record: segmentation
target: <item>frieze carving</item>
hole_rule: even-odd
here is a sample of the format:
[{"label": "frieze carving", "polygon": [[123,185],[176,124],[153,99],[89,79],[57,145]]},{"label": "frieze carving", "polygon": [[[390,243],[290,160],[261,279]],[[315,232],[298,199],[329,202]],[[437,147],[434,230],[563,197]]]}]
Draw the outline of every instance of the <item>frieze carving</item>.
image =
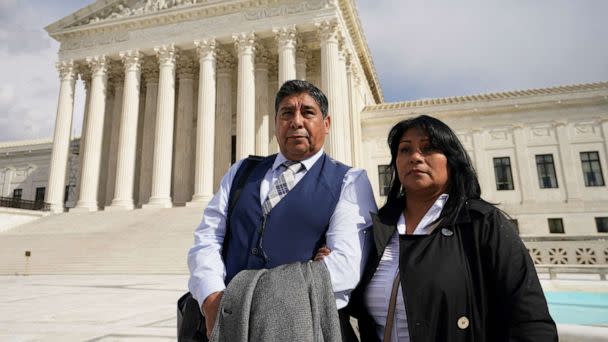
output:
[{"label": "frieze carving", "polygon": [[591,123],[578,123],[574,125],[574,132],[576,136],[592,136],[599,135],[598,131],[599,127],[598,126]]},{"label": "frieze carving", "polygon": [[541,138],[550,137],[552,129],[549,127],[534,127],[530,129],[530,133],[532,138]]},{"label": "frieze carving", "polygon": [[133,1],[123,0],[113,6],[104,9],[98,12],[93,16],[88,17],[75,23],[73,27],[113,20],[153,13],[173,8],[185,7],[197,4],[209,4],[223,1],[221,0],[139,0]]},{"label": "frieze carving", "polygon": [[323,9],[328,4],[328,0],[308,0],[310,1],[301,2],[294,4],[289,4],[280,6],[272,7],[258,8],[247,10],[243,13],[243,17],[247,20],[258,20],[273,17],[290,15],[308,11]]},{"label": "frieze carving", "polygon": [[496,131],[491,131],[490,130],[489,135],[492,141],[504,141],[508,140],[508,135],[506,130],[494,130]]}]

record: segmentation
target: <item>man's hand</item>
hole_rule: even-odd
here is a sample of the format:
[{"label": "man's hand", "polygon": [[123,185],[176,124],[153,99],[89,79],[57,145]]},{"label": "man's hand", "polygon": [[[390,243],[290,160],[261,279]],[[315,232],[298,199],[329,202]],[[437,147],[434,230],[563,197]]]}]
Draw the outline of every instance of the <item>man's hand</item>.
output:
[{"label": "man's hand", "polygon": [[207,337],[210,338],[216,320],[221,299],[223,295],[224,291],[219,291],[211,294],[205,299],[201,307],[203,314],[205,317],[205,322],[207,334]]},{"label": "man's hand", "polygon": [[331,250],[326,246],[322,246],[317,252],[313,260],[316,261],[320,261],[322,260],[331,253]]}]

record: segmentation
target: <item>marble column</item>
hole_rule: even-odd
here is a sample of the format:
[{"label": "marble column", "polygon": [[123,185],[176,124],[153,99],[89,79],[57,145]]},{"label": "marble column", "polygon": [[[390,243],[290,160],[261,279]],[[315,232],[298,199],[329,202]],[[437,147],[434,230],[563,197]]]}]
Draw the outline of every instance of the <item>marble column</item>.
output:
[{"label": "marble column", "polygon": [[175,117],[175,130],[173,155],[172,196],[174,205],[178,206],[182,206],[192,199],[193,188],[190,184],[193,177],[194,172],[191,167],[195,152],[195,147],[192,143],[192,139],[196,131],[194,125],[194,102],[196,98],[194,94],[194,81],[196,70],[195,61],[191,56],[183,54],[179,56],[177,63],[178,86],[177,109]]},{"label": "marble column", "polygon": [[222,177],[228,170],[231,164],[231,140],[232,104],[233,100],[232,89],[232,74],[235,67],[235,63],[231,54],[224,49],[216,48],[217,58],[217,85],[216,108],[215,133],[214,146],[214,177],[213,188],[217,190]]},{"label": "marble column", "polygon": [[[105,168],[103,166],[100,171],[97,201],[101,205],[99,206],[106,204],[106,190],[108,182],[108,174],[110,171],[108,166],[110,158],[110,144],[111,146],[113,113],[115,100],[115,82],[112,76],[112,73],[109,73],[107,85],[108,89],[106,93],[106,107],[104,115],[104,121],[102,143],[102,151],[101,160],[106,162]],[[83,133],[84,131],[86,126],[83,126]],[[118,99],[120,103],[123,99]],[[112,172],[116,172],[113,168]],[[82,165],[82,160],[79,164]]]},{"label": "marble column", "polygon": [[157,99],[158,93],[159,68],[155,57],[147,57],[144,61],[142,68],[145,84],[146,91],[145,104],[145,109],[143,119],[142,148],[141,157],[139,193],[139,201],[138,205],[140,206],[149,201],[151,193],[152,175],[154,152],[154,143],[156,120]]},{"label": "marble column", "polygon": [[279,66],[278,75],[278,80],[279,88],[285,81],[296,79],[296,30],[294,25],[289,27],[285,27],[273,30],[277,41]]},{"label": "marble column", "polygon": [[564,188],[566,195],[566,202],[571,203],[582,202],[582,197],[581,188],[583,185],[583,178],[580,169],[580,157],[576,156],[573,156],[570,146],[571,146],[570,138],[568,132],[568,123],[564,121],[558,121],[554,123],[558,143],[559,155],[562,171],[564,175],[575,175],[570,177],[564,177]]},{"label": "marble column", "polygon": [[116,177],[116,168],[118,156],[118,143],[120,135],[120,126],[122,114],[124,91],[124,69],[121,63],[117,61],[111,62],[110,75],[110,79],[114,89],[114,97],[113,106],[111,110],[111,120],[110,127],[107,165],[107,171],[105,189],[105,201],[100,203],[100,206],[110,206],[111,202],[114,197]]},{"label": "marble column", "polygon": [[60,90],[56,117],[52,151],[50,165],[48,187],[45,202],[49,203],[52,213],[59,213],[64,211],[63,201],[70,139],[73,111],[76,74],[74,68],[74,64],[71,60],[57,63],[57,68],[60,75]]},{"label": "marble column", "polygon": [[199,61],[199,77],[197,118],[196,137],[196,156],[194,186],[194,194],[191,201],[186,205],[191,206],[204,206],[213,196],[214,167],[216,99],[216,43],[215,39],[206,39],[195,42]]},{"label": "marble column", "polygon": [[171,194],[171,184],[174,120],[175,98],[175,76],[177,49],[172,45],[154,48],[159,60],[159,86],[157,104],[157,115],[155,132],[151,198],[144,208],[168,208],[172,207]]},{"label": "marble column", "polygon": [[307,47],[302,45],[301,43],[298,43],[296,53],[296,65],[295,63],[296,71],[296,79],[303,80],[307,80],[307,61],[309,58],[310,53]]},{"label": "marble column", "polygon": [[340,97],[341,93],[341,83],[339,53],[339,30],[336,21],[325,21],[317,24],[321,48],[321,89],[326,95],[328,99],[329,114],[331,119],[329,133],[325,141],[325,147],[326,153],[336,160],[341,161],[345,161],[345,147],[342,139],[344,132],[342,124],[343,120],[343,112],[341,107],[342,101]]},{"label": "marble column", "polygon": [[[85,134],[84,129],[87,125],[88,115],[90,104],[91,73],[89,69],[81,64],[80,69],[80,77],[83,82],[85,94],[85,104],[83,116],[83,120],[80,138],[79,142],[78,161],[78,165],[79,165],[76,178],[76,187],[74,190],[75,195],[74,202],[78,201],[80,188],[79,187],[82,170],[81,166],[83,162],[84,151],[84,147],[86,143],[86,138]],[[103,155],[102,156],[102,160],[104,160]]]},{"label": "marble column", "polygon": [[82,175],[80,181],[80,196],[75,208],[72,210],[81,211],[98,211],[97,196],[101,159],[103,131],[99,128],[104,126],[104,118],[106,101],[108,60],[104,55],[87,59],[92,71],[90,110],[85,132],[86,140],[82,169]]},{"label": "marble column", "polygon": [[255,46],[255,35],[252,33],[242,33],[233,37],[238,57],[237,103],[236,142],[236,159],[239,160],[247,157],[255,153],[255,83],[254,68]]},{"label": "marble column", "polygon": [[351,119],[351,124],[350,128],[351,134],[351,156],[352,166],[357,167],[363,167],[361,155],[362,154],[361,143],[362,139],[361,132],[360,108],[357,102],[358,96],[359,83],[360,81],[353,62],[352,57],[347,62],[347,86],[349,90],[349,111]]},{"label": "marble column", "polygon": [[[344,156],[342,160],[346,165],[352,165],[351,146],[352,146],[351,131],[351,121],[349,108],[350,106],[349,102],[350,90],[348,87],[347,74],[347,59],[349,59],[349,53],[341,41],[339,55],[339,62],[340,94],[339,98],[342,100],[340,106],[341,110],[340,114],[342,119],[339,124],[342,126],[343,137],[342,142],[344,145]],[[338,123],[335,120],[334,123]]]},{"label": "marble column", "polygon": [[269,62],[268,85],[268,89],[269,99],[268,103],[269,121],[269,143],[268,154],[273,154],[278,152],[279,150],[278,144],[275,133],[275,98],[279,88],[278,81],[278,63],[271,61]]},{"label": "marble column", "polygon": [[260,45],[256,49],[255,80],[256,108],[255,113],[256,117],[255,124],[255,137],[256,141],[255,146],[255,154],[259,156],[264,156],[268,155],[269,149],[269,111],[268,113],[269,101],[268,94],[269,54],[265,47]]},{"label": "marble column", "polygon": [[122,112],[119,131],[118,152],[116,171],[114,197],[110,208],[123,209],[130,210],[134,208],[134,190],[135,165],[137,141],[137,132],[139,108],[140,77],[141,75],[141,60],[143,56],[137,49],[125,52],[119,54],[124,64],[124,78],[123,101]]},{"label": "marble column", "polygon": [[515,150],[515,156],[518,167],[514,169],[518,174],[520,186],[521,200],[521,204],[526,204],[535,201],[534,195],[535,191],[539,187],[536,175],[531,173],[532,167],[531,169],[530,161],[534,160],[534,156],[528,156],[527,151],[527,139],[525,133],[525,129],[523,125],[519,124],[518,125],[514,125],[512,131]]}]

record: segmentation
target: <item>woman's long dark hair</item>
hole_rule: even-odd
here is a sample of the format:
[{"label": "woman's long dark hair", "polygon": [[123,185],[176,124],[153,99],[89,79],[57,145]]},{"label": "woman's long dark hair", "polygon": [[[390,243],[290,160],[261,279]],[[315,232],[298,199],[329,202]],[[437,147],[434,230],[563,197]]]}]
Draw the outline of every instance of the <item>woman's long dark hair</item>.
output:
[{"label": "woman's long dark hair", "polygon": [[402,185],[397,174],[396,162],[400,140],[405,132],[412,127],[428,135],[430,145],[434,149],[442,152],[447,157],[448,171],[448,190],[449,198],[442,211],[440,218],[447,224],[454,224],[458,214],[468,199],[479,199],[481,192],[477,176],[469,156],[456,135],[445,123],[435,118],[425,115],[404,120],[396,124],[391,130],[387,139],[391,154],[391,160],[390,165],[392,178],[386,203],[379,211],[380,215],[387,214],[389,209],[399,207],[402,211],[405,207],[405,195],[402,191]]}]

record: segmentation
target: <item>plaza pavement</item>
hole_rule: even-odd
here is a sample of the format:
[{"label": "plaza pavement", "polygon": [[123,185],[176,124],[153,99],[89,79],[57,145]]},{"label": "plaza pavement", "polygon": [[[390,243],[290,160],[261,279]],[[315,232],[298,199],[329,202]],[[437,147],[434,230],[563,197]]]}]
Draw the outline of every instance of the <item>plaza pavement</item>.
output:
[{"label": "plaza pavement", "polygon": [[[202,208],[174,208],[169,209],[152,209],[118,212],[72,213],[48,216],[24,225],[0,232],[0,342],[44,341],[77,342],[144,341],[176,341],[176,301],[187,289],[186,253],[192,242],[192,232],[200,220]],[[608,341],[608,327],[600,327],[558,325],[561,342],[575,341],[585,342]],[[557,291],[579,290],[608,293],[608,281],[592,280],[548,280],[546,275],[541,275],[544,290]],[[30,251],[30,257],[25,257],[25,251]]]}]

